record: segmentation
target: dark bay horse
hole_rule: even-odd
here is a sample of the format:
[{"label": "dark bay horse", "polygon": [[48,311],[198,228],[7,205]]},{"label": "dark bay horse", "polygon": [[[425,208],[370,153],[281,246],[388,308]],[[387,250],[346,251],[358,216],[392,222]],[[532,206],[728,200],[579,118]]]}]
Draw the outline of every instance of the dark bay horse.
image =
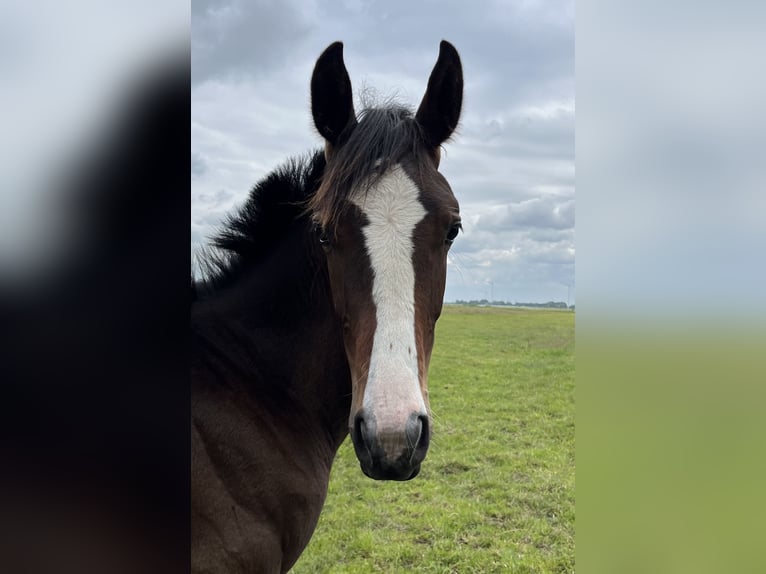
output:
[{"label": "dark bay horse", "polygon": [[325,499],[332,462],[343,439],[350,433],[364,475],[381,480],[410,480],[417,475],[430,443],[430,423],[427,378],[435,325],[441,311],[445,284],[447,252],[460,229],[459,206],[445,178],[439,172],[440,146],[451,136],[459,120],[463,90],[462,67],[456,48],[444,40],[417,113],[394,105],[354,112],[350,79],[344,65],[341,42],[330,45],[317,61],[311,81],[312,114],[316,128],[325,140],[325,150],[289,163],[257,184],[244,205],[214,240],[218,255],[206,255],[207,277],[192,284],[191,332],[192,366],[192,563],[194,572],[285,572],[291,568],[311,538]]}]

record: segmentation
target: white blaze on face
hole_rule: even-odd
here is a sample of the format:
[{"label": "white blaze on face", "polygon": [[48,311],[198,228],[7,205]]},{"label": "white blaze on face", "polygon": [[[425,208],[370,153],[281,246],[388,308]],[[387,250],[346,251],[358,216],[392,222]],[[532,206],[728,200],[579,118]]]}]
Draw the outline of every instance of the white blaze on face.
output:
[{"label": "white blaze on face", "polygon": [[408,417],[414,412],[426,414],[426,407],[420,390],[415,332],[413,242],[413,234],[416,226],[427,214],[419,200],[417,186],[398,164],[386,174],[363,196],[353,201],[367,217],[368,223],[363,229],[366,247],[373,273],[373,300],[375,304],[377,324],[373,342],[367,382],[363,399],[363,407],[366,412],[374,414],[380,440],[385,441],[386,432],[403,434]]}]

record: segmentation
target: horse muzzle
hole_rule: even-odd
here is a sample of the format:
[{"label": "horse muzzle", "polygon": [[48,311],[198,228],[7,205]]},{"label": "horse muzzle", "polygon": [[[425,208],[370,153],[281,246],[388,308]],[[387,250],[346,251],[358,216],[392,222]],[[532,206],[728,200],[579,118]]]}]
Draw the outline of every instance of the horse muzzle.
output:
[{"label": "horse muzzle", "polygon": [[354,418],[351,434],[356,454],[365,475],[376,480],[396,480],[401,481],[410,480],[419,474],[421,464],[425,457],[430,443],[430,427],[428,414],[419,412],[412,412],[404,419],[403,424],[381,424],[372,413],[366,413],[363,408]]}]

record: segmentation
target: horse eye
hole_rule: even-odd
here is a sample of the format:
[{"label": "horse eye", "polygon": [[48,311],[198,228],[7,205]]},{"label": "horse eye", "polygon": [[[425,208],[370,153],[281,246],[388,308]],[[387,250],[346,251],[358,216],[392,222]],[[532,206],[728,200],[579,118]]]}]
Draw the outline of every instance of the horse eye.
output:
[{"label": "horse eye", "polygon": [[447,236],[445,242],[448,246],[452,244],[460,231],[462,230],[462,226],[460,222],[459,222],[452,225],[449,230]]},{"label": "horse eye", "polygon": [[314,231],[320,244],[324,246],[329,246],[330,241],[328,235],[324,229],[319,223],[314,225]]}]

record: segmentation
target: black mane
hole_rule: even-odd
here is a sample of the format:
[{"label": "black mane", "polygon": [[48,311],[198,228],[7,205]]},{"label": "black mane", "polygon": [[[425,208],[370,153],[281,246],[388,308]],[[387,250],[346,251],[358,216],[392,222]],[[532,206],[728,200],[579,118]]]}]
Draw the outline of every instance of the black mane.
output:
[{"label": "black mane", "polygon": [[291,223],[305,214],[307,202],[319,186],[326,162],[322,151],[316,151],[311,154],[291,159],[268,175],[254,186],[244,204],[234,213],[227,216],[222,229],[210,240],[211,248],[203,248],[197,256],[201,277],[193,282],[193,293],[207,292],[228,284],[246,262],[258,261],[267,253],[289,228]]},{"label": "black mane", "polygon": [[359,191],[365,192],[383,173],[407,156],[413,157],[416,165],[420,165],[423,157],[429,152],[420,126],[415,119],[411,110],[403,106],[390,104],[384,107],[366,108],[359,114],[358,123],[341,146],[334,150],[317,193],[312,197],[310,206],[318,222],[326,228],[332,228],[342,214],[350,195]]}]

